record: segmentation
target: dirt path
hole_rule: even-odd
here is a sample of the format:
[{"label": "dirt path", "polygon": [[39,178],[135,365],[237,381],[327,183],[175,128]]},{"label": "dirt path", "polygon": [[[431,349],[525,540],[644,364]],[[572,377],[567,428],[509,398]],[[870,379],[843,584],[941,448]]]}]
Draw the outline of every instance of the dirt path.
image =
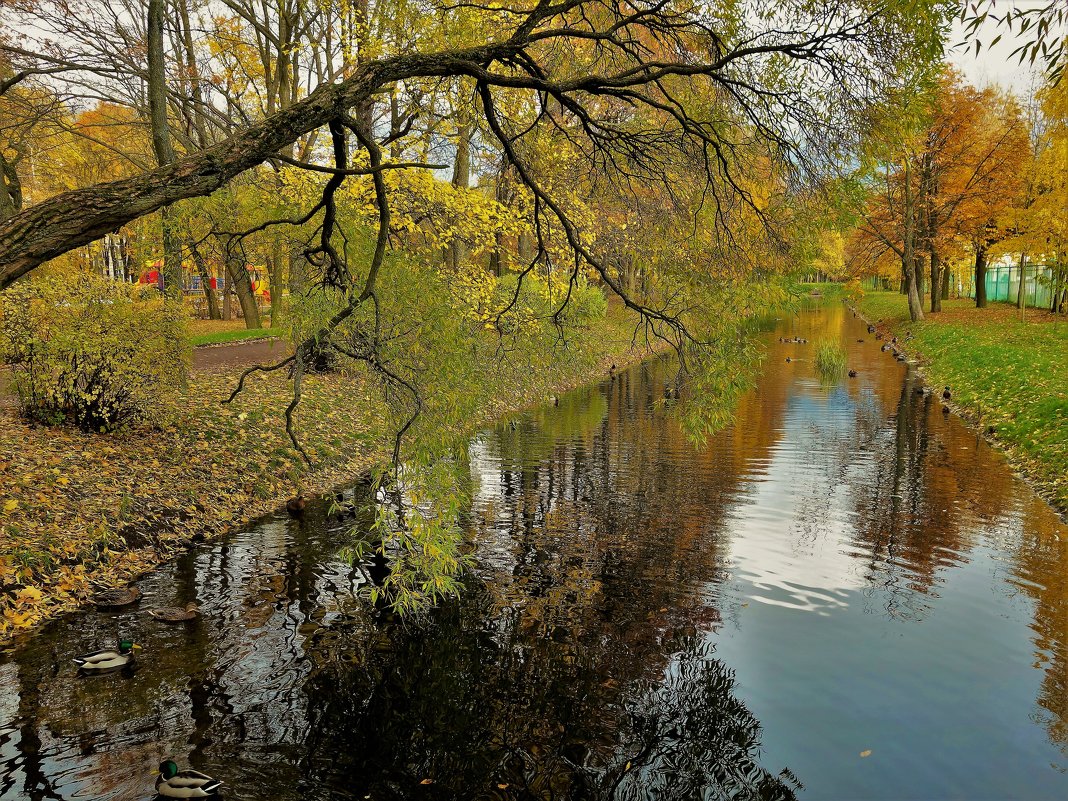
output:
[{"label": "dirt path", "polygon": [[[193,370],[210,370],[223,368],[242,367],[258,364],[269,364],[287,355],[287,344],[280,339],[267,339],[221,345],[197,347],[193,349],[192,366]],[[0,409],[14,407],[17,403],[11,379],[11,369],[6,366],[0,366]]]},{"label": "dirt path", "polygon": [[256,364],[266,364],[284,357],[288,351],[288,344],[278,339],[265,339],[253,341],[211,346],[194,347],[192,366],[194,370],[249,366]]}]

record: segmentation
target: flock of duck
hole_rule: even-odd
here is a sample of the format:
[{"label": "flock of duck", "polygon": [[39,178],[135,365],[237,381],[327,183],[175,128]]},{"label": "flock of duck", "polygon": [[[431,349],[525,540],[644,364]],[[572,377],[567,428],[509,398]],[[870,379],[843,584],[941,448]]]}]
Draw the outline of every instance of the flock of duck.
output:
[{"label": "flock of duck", "polygon": [[[906,362],[908,357],[899,346],[899,339],[893,335],[890,340],[884,342],[879,349],[884,353],[891,352],[898,362]],[[807,344],[808,340],[800,337],[779,337],[779,342],[786,344]],[[884,340],[884,335],[873,324],[868,324],[867,333],[875,335],[875,340]],[[951,386],[946,385],[942,391],[942,400],[948,402],[952,396]],[[929,394],[930,390],[919,385],[915,390],[916,394],[925,395]],[[942,404],[942,414],[947,415],[952,411],[946,402]],[[858,374],[857,370],[850,368],[848,372],[848,378],[856,378]],[[912,333],[908,332],[905,336],[903,342],[907,342],[913,337]],[[785,362],[790,363],[794,360],[787,355]],[[857,343],[864,343],[864,339],[858,338]]]},{"label": "flock of duck", "polygon": [[[158,797],[182,799],[215,798],[223,782],[191,769],[181,770],[175,761],[169,759],[160,763],[155,782],[155,789]],[[129,639],[121,639],[115,648],[105,648],[73,658],[81,675],[98,676],[133,668],[137,651],[142,647]],[[134,587],[107,590],[96,594],[92,600],[98,609],[117,609],[132,605],[141,599],[141,591]],[[191,603],[183,607],[167,607],[149,610],[148,615],[161,622],[177,624],[195,620],[199,612],[196,604]]]}]

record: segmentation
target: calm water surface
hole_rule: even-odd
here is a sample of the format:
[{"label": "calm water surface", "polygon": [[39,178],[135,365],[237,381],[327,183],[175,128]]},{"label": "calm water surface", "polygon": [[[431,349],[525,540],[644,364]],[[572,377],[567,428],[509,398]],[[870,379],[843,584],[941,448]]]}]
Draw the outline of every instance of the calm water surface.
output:
[{"label": "calm water surface", "polygon": [[[711,798],[1068,799],[1068,528],[1012,474],[998,455],[955,420],[942,417],[939,399],[917,395],[914,371],[895,362],[848,312],[833,306],[776,322],[757,388],[740,402],[735,424],[698,450],[688,445],[662,395],[669,368],[653,363],[638,368],[472,440],[469,451],[475,494],[468,522],[477,564],[463,597],[418,626],[379,619],[358,594],[364,575],[339,557],[348,528],[314,508],[303,523],[276,517],[183,557],[141,581],[143,610],[72,615],[0,659],[0,799],[139,799],[152,797],[150,771],[167,755],[227,781],[227,798],[276,800],[394,798],[682,799]],[[119,632],[145,645],[135,675],[78,679],[70,657],[116,640]],[[823,387],[811,366],[813,345],[780,345],[778,336],[841,337],[860,376]],[[143,608],[198,601],[204,617],[188,627],[164,627],[144,615]]]}]

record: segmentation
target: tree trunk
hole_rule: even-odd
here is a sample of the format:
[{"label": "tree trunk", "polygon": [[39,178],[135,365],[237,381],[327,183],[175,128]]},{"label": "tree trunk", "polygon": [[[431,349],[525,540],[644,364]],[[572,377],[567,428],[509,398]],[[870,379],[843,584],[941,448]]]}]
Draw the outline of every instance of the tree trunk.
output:
[{"label": "tree trunk", "polygon": [[226,265],[228,277],[240,304],[247,329],[257,329],[262,327],[258,308],[252,287],[251,280],[243,263],[233,258],[227,258]]},{"label": "tree trunk", "polygon": [[[457,133],[456,152],[452,181],[452,187],[459,189],[468,189],[470,184],[471,158],[471,139],[473,132],[473,126],[466,121],[460,125]],[[447,258],[450,269],[454,271],[466,262],[468,254],[467,244],[455,237],[450,243]]]},{"label": "tree trunk", "polygon": [[305,244],[291,237],[288,241],[288,287],[292,302],[294,296],[303,291],[307,281],[308,264],[303,251]]},{"label": "tree trunk", "polygon": [[910,314],[910,318],[913,322],[924,319],[923,304],[922,296],[919,293],[916,281],[915,269],[913,269],[914,261],[910,264],[908,259],[902,259],[902,268],[905,275],[905,281],[907,289],[908,303]]},{"label": "tree trunk", "polygon": [[[147,93],[153,149],[158,163],[162,168],[176,161],[171,143],[167,117],[166,78],[164,54],[163,33],[166,0],[149,0],[147,15],[147,56],[148,70]],[[180,299],[182,295],[181,247],[176,210],[169,205],[161,209],[162,240],[164,260],[163,273],[165,295]]]},{"label": "tree trunk", "polygon": [[942,267],[939,254],[937,248],[931,247],[929,253],[930,261],[931,313],[942,311],[942,289],[943,285],[942,274]]},{"label": "tree trunk", "polygon": [[903,248],[901,255],[902,267],[907,286],[910,318],[913,322],[924,319],[923,305],[919,287],[922,276],[922,265],[918,258],[915,250],[916,232],[916,218],[915,199],[911,189],[911,162],[906,158],[905,163],[904,197],[905,205]]},{"label": "tree trunk", "polygon": [[3,152],[0,152],[0,221],[9,218],[21,210],[23,203],[23,196],[21,184],[15,163],[5,158]]},{"label": "tree trunk", "polygon": [[1026,305],[1025,288],[1025,282],[1026,258],[1025,254],[1021,253],[1018,267],[1019,275],[1018,294],[1017,292],[1016,306],[1021,312],[1021,317],[1023,317],[1024,311]]},{"label": "tree trunk", "polygon": [[524,231],[517,236],[517,254],[520,270],[527,268],[534,257],[535,249],[535,239],[532,233]]},{"label": "tree trunk", "polygon": [[948,266],[944,266],[942,272],[941,296],[944,301],[950,298],[951,270]]},{"label": "tree trunk", "polygon": [[228,321],[233,318],[232,303],[232,283],[227,270],[226,272],[223,296],[223,307],[222,312],[224,320]]},{"label": "tree trunk", "polygon": [[283,282],[283,259],[282,244],[280,240],[276,239],[271,248],[271,252],[267,260],[269,284],[269,289],[271,300],[271,306],[270,321],[271,327],[279,327],[282,322],[282,312],[281,305]]},{"label": "tree trunk", "polygon": [[373,62],[357,68],[352,76],[337,83],[325,85],[291,107],[244,128],[219,143],[152,172],[61,194],[32,206],[0,223],[0,290],[44,262],[89,243],[135,219],[142,217],[181,199],[208,195],[227,184],[232,178],[257,165],[298,138],[322,126],[335,117],[338,108],[352,108],[384,84],[427,72],[426,55],[415,54],[390,59],[387,67]]},{"label": "tree trunk", "polygon": [[976,246],[975,260],[975,299],[977,308],[986,308],[987,304],[986,281],[986,271],[987,265],[985,244],[980,244]]},{"label": "tree trunk", "polygon": [[212,285],[213,278],[209,267],[196,245],[195,241],[187,234],[186,245],[190,252],[191,258],[196,266],[201,279],[202,288],[206,299],[210,319],[221,319],[218,297],[216,290]]}]

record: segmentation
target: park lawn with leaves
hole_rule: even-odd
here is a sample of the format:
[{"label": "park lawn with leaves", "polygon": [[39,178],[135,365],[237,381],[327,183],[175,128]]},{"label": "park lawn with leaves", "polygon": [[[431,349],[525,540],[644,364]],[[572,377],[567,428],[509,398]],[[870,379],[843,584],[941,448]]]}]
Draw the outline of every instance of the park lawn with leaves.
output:
[{"label": "park lawn with leaves", "polygon": [[[206,326],[194,327],[195,323],[190,325],[191,330],[189,340],[191,345],[196,346],[219,344],[276,337],[284,337],[287,332],[283,329],[261,328],[251,329],[245,328],[242,322],[240,327],[223,326],[217,327]],[[196,321],[200,323],[205,323],[210,321]]]},{"label": "park lawn with leaves", "polygon": [[1068,510],[1068,321],[1040,310],[1028,309],[1023,321],[1012,304],[992,303],[987,309],[976,309],[970,299],[944,301],[944,311],[911,324],[905,297],[892,291],[866,294],[858,307],[869,320],[902,338],[910,330],[914,338],[904,347],[920,358],[932,385],[952,387],[952,405],[964,418],[985,432],[992,427],[992,438],[1038,489],[1063,512]]},{"label": "park lawn with leaves", "polygon": [[[163,422],[107,435],[87,434],[72,428],[32,426],[19,417],[13,404],[0,404],[0,619],[0,643],[86,601],[98,589],[125,584],[195,542],[215,536],[278,508],[299,490],[308,493],[324,492],[352,481],[389,457],[394,426],[374,377],[350,372],[306,376],[297,420],[300,437],[315,465],[307,468],[284,431],[284,409],[291,396],[285,371],[253,375],[233,404],[222,404],[236,384],[240,367],[193,371],[184,390],[163,410]],[[541,403],[548,395],[590,382],[606,374],[609,365],[634,363],[650,352],[632,344],[634,321],[618,309],[571,339],[565,359],[547,349],[533,366],[485,372],[477,389],[479,413],[458,425],[453,433],[461,437],[506,414]],[[495,347],[487,334],[486,351]]]}]

